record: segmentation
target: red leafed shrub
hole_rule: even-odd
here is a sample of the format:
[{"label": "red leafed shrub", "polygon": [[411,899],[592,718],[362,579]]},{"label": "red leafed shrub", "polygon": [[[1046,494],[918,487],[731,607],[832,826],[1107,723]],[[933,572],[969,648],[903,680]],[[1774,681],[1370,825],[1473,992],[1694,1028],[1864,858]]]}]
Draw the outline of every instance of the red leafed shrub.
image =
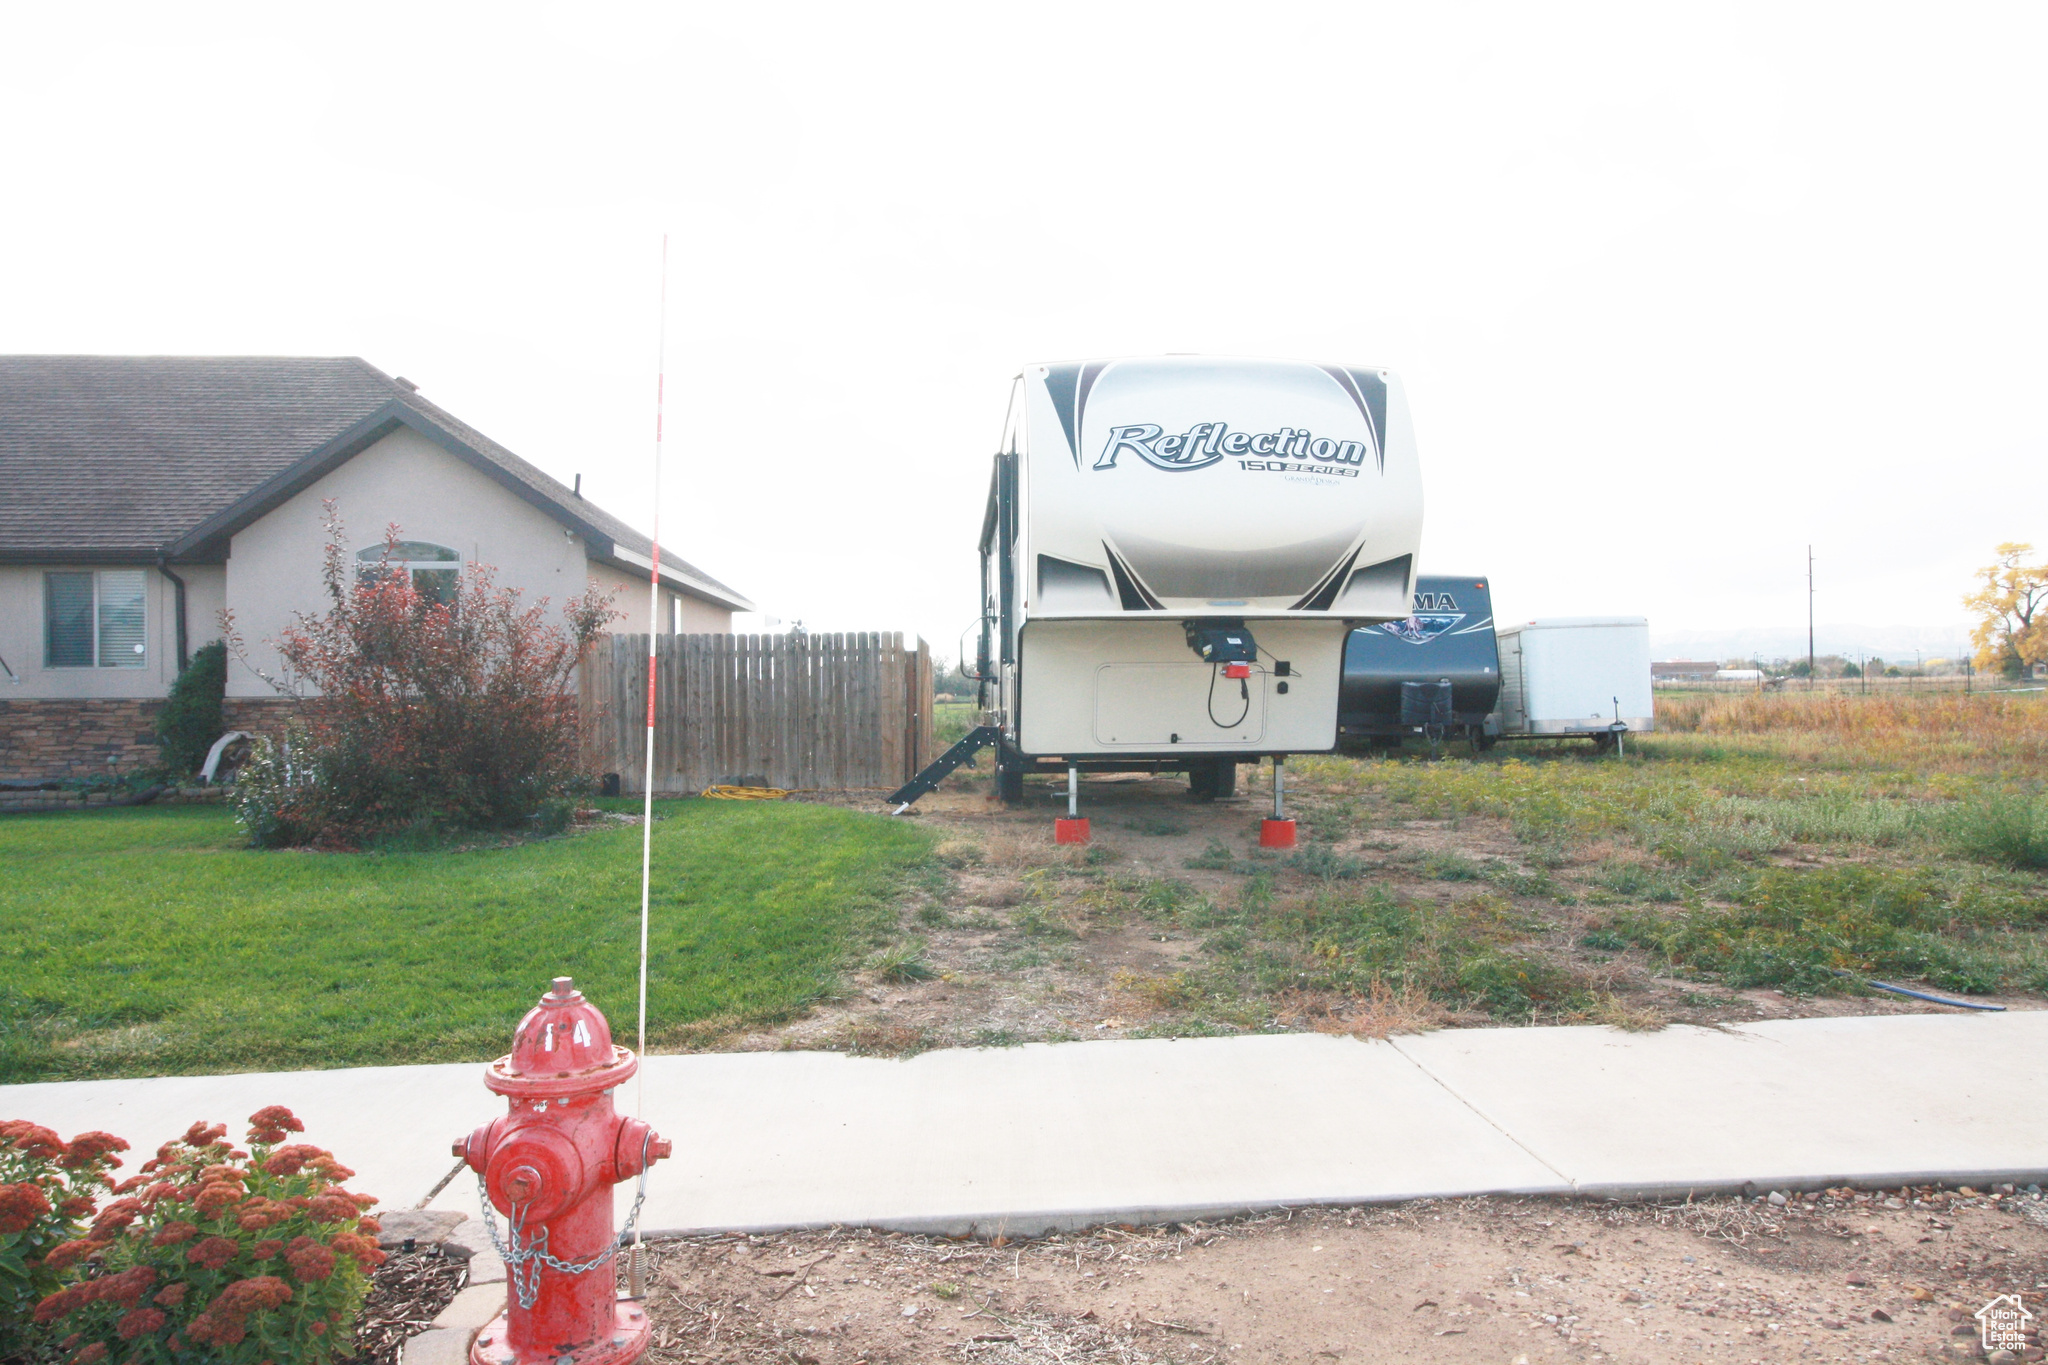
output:
[{"label": "red leafed shrub", "polygon": [[[560,625],[548,623],[545,597],[527,608],[515,590],[498,588],[487,565],[467,565],[451,591],[420,591],[413,574],[389,565],[402,556],[397,525],[388,526],[382,563],[364,564],[348,553],[344,525],[330,500],[322,577],[331,605],[319,615],[300,613],[274,644],[288,669],[284,680],[261,674],[282,692],[302,698],[301,719],[280,745],[260,745],[236,781],[237,812],[257,845],[353,848],[368,842],[524,827],[564,794],[576,779],[577,715],[569,680],[585,650],[616,615],[610,595],[595,588],[565,604]],[[249,660],[230,618],[223,616],[224,631],[237,657]]]},{"label": "red leafed shrub", "polygon": [[127,1150],[128,1143],[103,1132],[86,1132],[65,1143],[55,1132],[22,1120],[0,1121],[0,1360],[22,1353],[31,1339],[30,1320],[35,1304],[61,1285],[71,1257],[52,1254],[77,1236],[97,1209],[99,1197],[112,1185],[111,1171],[121,1164],[115,1153]]},{"label": "red leafed shrub", "polygon": [[266,1361],[318,1365],[348,1351],[370,1273],[385,1257],[375,1244],[376,1223],[362,1212],[373,1200],[340,1187],[352,1173],[321,1148],[281,1140],[304,1127],[287,1109],[275,1105],[252,1115],[248,1151],[227,1144],[224,1126],[195,1123],[122,1183],[91,1225],[48,1257],[69,1271],[75,1281],[44,1296],[32,1313],[69,1365],[102,1360],[153,1362],[196,1360],[248,1365]]}]

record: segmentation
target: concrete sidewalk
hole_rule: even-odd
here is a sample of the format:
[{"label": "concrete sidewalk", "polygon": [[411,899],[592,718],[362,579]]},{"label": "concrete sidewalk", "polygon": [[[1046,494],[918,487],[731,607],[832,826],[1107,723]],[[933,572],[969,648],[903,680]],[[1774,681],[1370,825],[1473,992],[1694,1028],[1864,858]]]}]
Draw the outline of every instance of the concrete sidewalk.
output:
[{"label": "concrete sidewalk", "polygon": [[[2048,1011],[1972,1017],[1909,1015],[1801,1020],[1631,1035],[1600,1027],[1458,1030],[1375,1043],[1309,1034],[937,1051],[899,1062],[814,1052],[653,1057],[647,1065],[646,1116],[676,1143],[676,1158],[654,1168],[642,1225],[651,1232],[862,1224],[906,1230],[1023,1234],[1096,1222],[1215,1216],[1264,1207],[1490,1193],[1666,1194],[1863,1182],[2048,1180]],[[284,1102],[307,1122],[307,1139],[331,1148],[389,1208],[416,1204],[451,1168],[450,1143],[504,1107],[483,1088],[478,1064],[0,1086],[0,1117],[25,1117],[63,1132],[104,1127],[146,1151],[200,1117],[239,1126],[259,1106]],[[431,1205],[477,1213],[475,1181],[464,1173]]]}]

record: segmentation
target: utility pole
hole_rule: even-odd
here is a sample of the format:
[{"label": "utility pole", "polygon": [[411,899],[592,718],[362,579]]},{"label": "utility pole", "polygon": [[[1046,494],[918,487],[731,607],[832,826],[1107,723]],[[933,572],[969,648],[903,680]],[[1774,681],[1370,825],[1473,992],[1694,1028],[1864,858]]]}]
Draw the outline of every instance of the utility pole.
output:
[{"label": "utility pole", "polygon": [[1809,691],[1814,686],[1815,678],[1814,615],[1814,564],[1813,547],[1809,544],[1808,553],[1809,625],[1809,666],[1808,681]]}]

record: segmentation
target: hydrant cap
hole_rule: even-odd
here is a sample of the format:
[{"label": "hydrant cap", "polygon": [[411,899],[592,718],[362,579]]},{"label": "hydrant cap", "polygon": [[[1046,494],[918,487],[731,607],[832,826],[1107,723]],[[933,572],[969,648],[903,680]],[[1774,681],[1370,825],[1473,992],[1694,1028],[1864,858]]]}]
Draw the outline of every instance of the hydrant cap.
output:
[{"label": "hydrant cap", "polygon": [[571,977],[556,977],[552,988],[524,1018],[516,1031],[512,1052],[487,1068],[486,1083],[490,1089],[505,1094],[550,1095],[589,1093],[615,1086],[637,1071],[637,1059],[629,1049],[614,1045],[606,1017],[575,988]]}]

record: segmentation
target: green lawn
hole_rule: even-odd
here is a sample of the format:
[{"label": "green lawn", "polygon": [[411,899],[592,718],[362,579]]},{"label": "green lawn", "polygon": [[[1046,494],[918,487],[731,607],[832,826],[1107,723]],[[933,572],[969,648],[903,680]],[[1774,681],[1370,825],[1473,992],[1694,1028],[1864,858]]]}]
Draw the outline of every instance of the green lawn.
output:
[{"label": "green lawn", "polygon": [[[0,830],[0,1082],[486,1059],[508,1049],[512,1028],[556,974],[569,974],[607,1012],[619,1040],[631,1044],[635,1013],[640,831],[632,826],[497,849],[376,855],[250,850],[228,812],[212,806],[7,817]],[[774,1021],[832,990],[840,967],[892,922],[885,904],[930,842],[916,827],[874,816],[802,804],[687,801],[657,807],[650,971],[650,1037],[675,1041],[703,1022]]]}]

